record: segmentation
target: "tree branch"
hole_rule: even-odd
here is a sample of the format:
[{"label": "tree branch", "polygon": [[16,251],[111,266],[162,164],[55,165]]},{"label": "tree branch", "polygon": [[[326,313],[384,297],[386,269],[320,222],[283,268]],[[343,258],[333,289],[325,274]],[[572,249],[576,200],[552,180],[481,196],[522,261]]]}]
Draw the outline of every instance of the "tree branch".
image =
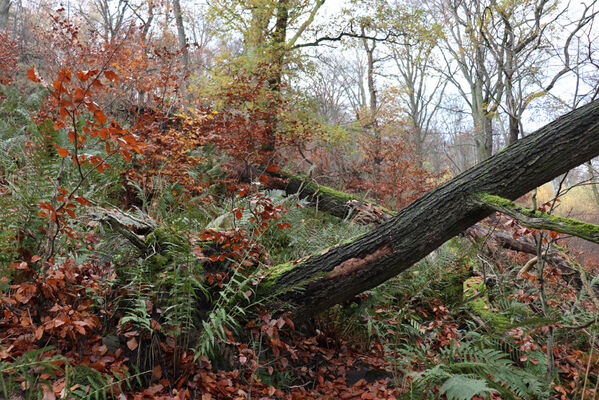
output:
[{"label": "tree branch", "polygon": [[569,218],[561,217],[538,211],[525,208],[518,205],[507,199],[497,196],[485,194],[477,195],[475,202],[488,208],[509,216],[517,220],[527,227],[554,231],[575,236],[595,243],[599,243],[599,225],[589,223]]},{"label": "tree branch", "polygon": [[335,36],[327,36],[321,37],[312,42],[303,43],[295,45],[290,47],[291,50],[307,47],[314,47],[320,45],[320,43],[328,41],[339,41],[345,37],[356,38],[361,39],[372,40],[376,42],[384,42],[388,40],[393,37],[405,36],[401,34],[394,33],[390,31],[386,33],[384,37],[373,36],[365,34],[357,33],[353,32],[353,28],[350,27],[350,32],[342,32]]}]

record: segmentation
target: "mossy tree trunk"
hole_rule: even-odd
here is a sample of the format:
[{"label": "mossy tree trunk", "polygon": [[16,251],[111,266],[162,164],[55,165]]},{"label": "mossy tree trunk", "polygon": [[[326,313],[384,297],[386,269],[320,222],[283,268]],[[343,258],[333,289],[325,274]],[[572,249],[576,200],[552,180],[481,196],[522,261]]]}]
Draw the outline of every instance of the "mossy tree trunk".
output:
[{"label": "mossy tree trunk", "polygon": [[558,119],[425,195],[402,210],[393,217],[356,240],[327,250],[295,265],[289,264],[273,269],[272,274],[263,282],[262,293],[268,296],[278,292],[276,308],[283,304],[299,318],[306,317],[351,298],[382,283],[405,270],[449,239],[490,214],[493,210],[476,200],[480,193],[496,195],[513,200],[546,182],[599,154],[599,101],[595,101]]},{"label": "mossy tree trunk", "polygon": [[[287,173],[272,173],[268,172],[270,179],[268,185],[271,188],[285,191],[287,195],[297,195],[301,198],[307,200],[317,209],[328,213],[339,218],[345,218],[353,214],[357,211],[368,213],[371,217],[369,222],[381,222],[390,219],[394,213],[391,211],[368,201],[358,196],[336,190],[330,187],[318,184],[315,180],[310,177],[301,175],[295,175]],[[261,171],[254,171],[257,175],[261,175]]]}]

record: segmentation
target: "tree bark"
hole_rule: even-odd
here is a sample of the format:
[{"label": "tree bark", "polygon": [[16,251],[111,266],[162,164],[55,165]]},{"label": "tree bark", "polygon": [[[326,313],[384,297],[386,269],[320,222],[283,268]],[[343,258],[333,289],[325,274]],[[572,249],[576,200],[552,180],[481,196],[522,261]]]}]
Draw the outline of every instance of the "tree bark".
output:
[{"label": "tree bark", "polygon": [[459,175],[455,178],[423,196],[368,233],[351,242],[324,251],[296,264],[288,264],[274,268],[269,276],[263,283],[263,292],[281,301],[299,318],[307,317],[334,305],[343,302],[364,291],[373,288],[407,269],[449,239],[490,214],[494,211],[476,201],[476,195],[483,193],[492,194],[513,200],[542,184],[599,154],[599,100],[564,115],[536,132],[509,146],[501,152]]},{"label": "tree bark", "polygon": [[183,20],[183,16],[179,0],[172,0],[173,10],[175,18],[177,29],[177,34],[179,45],[181,49],[182,53],[184,66],[185,70],[185,74],[188,74],[190,70],[190,64],[189,53],[187,45],[187,41],[185,31]]},{"label": "tree bark", "polygon": [[[286,44],[287,30],[289,19],[289,9],[290,5],[288,0],[279,0],[277,7],[276,19],[274,32],[272,34],[271,41],[270,68],[271,66],[270,76],[268,80],[269,88],[274,95],[280,96],[283,73],[283,66],[285,61],[285,57],[288,49]],[[271,114],[268,118],[268,126],[265,134],[266,142],[263,147],[263,151],[270,152],[274,152],[276,148],[276,134],[278,119],[277,115],[271,109]]]},{"label": "tree bark", "polygon": [[11,0],[0,0],[0,31],[6,29],[8,24],[9,11],[10,11],[11,4]]}]

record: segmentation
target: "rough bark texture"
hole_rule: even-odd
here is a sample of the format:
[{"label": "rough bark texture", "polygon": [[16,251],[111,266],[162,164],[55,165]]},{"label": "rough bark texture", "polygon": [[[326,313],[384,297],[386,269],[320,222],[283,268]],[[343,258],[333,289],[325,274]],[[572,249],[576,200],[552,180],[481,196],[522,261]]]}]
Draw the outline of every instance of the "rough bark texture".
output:
[{"label": "rough bark texture", "polygon": [[382,283],[408,268],[449,239],[490,214],[492,210],[472,200],[475,194],[484,193],[496,195],[513,200],[542,184],[599,154],[599,101],[595,101],[558,119],[425,195],[408,206],[386,222],[354,241],[332,248],[293,266],[289,265],[274,271],[264,289],[279,291],[278,299],[287,303],[297,317],[305,317],[347,300],[360,293]]}]

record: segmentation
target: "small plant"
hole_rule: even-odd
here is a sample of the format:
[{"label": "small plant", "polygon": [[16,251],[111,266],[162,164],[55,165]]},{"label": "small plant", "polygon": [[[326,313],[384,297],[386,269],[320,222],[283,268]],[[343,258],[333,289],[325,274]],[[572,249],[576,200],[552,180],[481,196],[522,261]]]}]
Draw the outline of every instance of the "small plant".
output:
[{"label": "small plant", "polygon": [[[66,135],[68,147],[62,147],[59,140],[53,140],[48,143],[62,160],[55,176],[49,178],[53,188],[53,193],[50,199],[38,203],[40,216],[47,219],[48,223],[46,230],[47,238],[42,258],[44,263],[54,256],[56,240],[59,234],[65,234],[71,240],[75,240],[74,232],[68,221],[76,218],[75,210],[77,205],[84,206],[92,205],[90,201],[79,193],[93,173],[102,173],[111,167],[108,160],[120,153],[125,160],[131,160],[131,152],[140,152],[141,143],[114,120],[109,121],[102,109],[94,100],[95,91],[104,87],[102,77],[111,82],[115,82],[119,79],[115,72],[107,69],[107,62],[100,70],[78,71],[74,74],[69,69],[62,69],[52,85],[47,85],[49,97],[44,108],[37,113],[38,124],[46,124],[51,120],[53,132],[60,136]],[[67,159],[73,163],[75,180],[71,188],[63,188],[63,183]],[[30,80],[39,83],[44,82],[32,67],[27,73]]]},{"label": "small plant", "polygon": [[0,347],[0,392],[5,400],[13,397],[15,393],[23,393],[26,400],[36,400],[43,391],[48,391],[52,392],[52,384],[49,379],[57,376],[61,370],[61,365],[66,364],[66,359],[62,356],[56,354],[48,355],[56,352],[52,347],[48,347],[29,351],[22,355],[8,362],[5,356],[11,350]]},{"label": "small plant", "polygon": [[482,348],[471,342],[463,342],[458,345],[453,345],[441,350],[437,364],[433,367],[414,375],[415,381],[412,387],[415,391],[427,391],[440,384],[440,392],[446,394],[449,400],[462,400],[471,399],[476,396],[483,396],[489,398],[492,393],[500,393],[503,398],[513,399],[522,398],[543,398],[546,394],[542,379],[531,373],[516,367],[507,354],[494,349]]}]

